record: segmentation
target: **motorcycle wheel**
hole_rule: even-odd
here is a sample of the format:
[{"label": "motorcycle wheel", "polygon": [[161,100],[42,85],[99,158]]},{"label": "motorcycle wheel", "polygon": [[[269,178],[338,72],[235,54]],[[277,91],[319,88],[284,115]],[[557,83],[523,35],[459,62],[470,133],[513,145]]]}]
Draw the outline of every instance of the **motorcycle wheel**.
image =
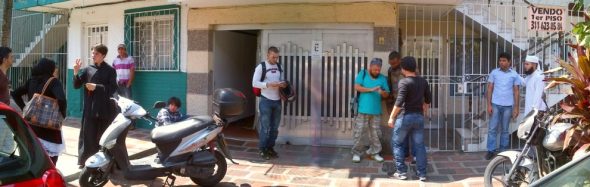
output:
[{"label": "motorcycle wheel", "polygon": [[191,177],[190,178],[193,182],[200,186],[214,186],[217,184],[224,178],[227,171],[227,164],[226,159],[219,151],[215,151],[215,157],[217,161],[215,165],[215,171],[213,175],[209,177],[205,178],[201,178]]},{"label": "motorcycle wheel", "polygon": [[484,183],[485,187],[510,186],[520,186],[523,184],[527,185],[534,181],[532,172],[527,169],[528,168],[522,167],[517,167],[514,173],[516,179],[508,182],[506,178],[513,164],[511,160],[507,157],[503,156],[497,156],[489,162],[485,170],[484,175]]},{"label": "motorcycle wheel", "polygon": [[95,169],[89,169],[85,167],[84,167],[81,172],[80,176],[79,177],[79,183],[81,187],[101,187],[105,185],[108,181],[108,176],[103,172],[99,170]]}]

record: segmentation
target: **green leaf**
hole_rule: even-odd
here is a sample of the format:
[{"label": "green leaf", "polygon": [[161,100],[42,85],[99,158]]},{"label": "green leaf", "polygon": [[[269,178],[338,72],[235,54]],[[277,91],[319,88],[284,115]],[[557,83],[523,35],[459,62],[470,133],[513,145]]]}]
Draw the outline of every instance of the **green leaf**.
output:
[{"label": "green leaf", "polygon": [[574,0],[574,5],[573,10],[575,11],[579,11],[584,7],[584,3],[583,0]]}]

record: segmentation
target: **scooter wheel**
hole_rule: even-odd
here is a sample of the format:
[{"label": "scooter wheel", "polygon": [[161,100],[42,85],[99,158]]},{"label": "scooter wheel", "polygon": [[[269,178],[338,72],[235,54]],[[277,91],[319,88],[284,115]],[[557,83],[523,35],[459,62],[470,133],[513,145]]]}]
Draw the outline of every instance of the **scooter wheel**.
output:
[{"label": "scooter wheel", "polygon": [[81,173],[79,177],[79,183],[81,187],[101,187],[105,185],[108,181],[108,176],[103,172],[99,170],[95,169],[89,169],[85,167],[84,167],[81,172]]},{"label": "scooter wheel", "polygon": [[227,171],[227,165],[226,158],[219,151],[215,151],[215,157],[217,161],[215,165],[215,172],[211,177],[203,178],[190,177],[191,180],[195,183],[200,186],[214,186],[217,184],[224,178]]}]

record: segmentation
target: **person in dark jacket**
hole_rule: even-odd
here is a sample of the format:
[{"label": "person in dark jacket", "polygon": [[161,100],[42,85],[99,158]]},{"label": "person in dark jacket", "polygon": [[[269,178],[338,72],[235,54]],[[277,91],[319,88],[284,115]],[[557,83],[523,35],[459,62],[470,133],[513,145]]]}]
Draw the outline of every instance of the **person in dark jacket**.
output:
[{"label": "person in dark jacket", "polygon": [[[32,77],[22,86],[16,89],[12,92],[12,96],[16,104],[22,109],[25,105],[22,96],[26,94],[29,101],[35,93],[41,93],[47,81],[54,76],[54,74],[58,71],[53,60],[43,58],[32,68]],[[33,130],[41,142],[54,163],[55,165],[59,155],[63,152],[65,148],[63,136],[61,129],[57,130],[34,126],[30,126]],[[57,79],[53,79],[48,85],[44,95],[57,100],[60,114],[65,118],[66,112],[66,99],[63,84]]]},{"label": "person in dark jacket", "polygon": [[10,48],[6,47],[0,47],[0,102],[10,105],[10,97],[9,86],[10,82],[7,76],[8,74],[8,70],[12,67],[13,61],[13,56],[12,51]]},{"label": "person in dark jacket", "polygon": [[104,61],[108,50],[106,46],[99,44],[92,48],[92,58],[94,62],[86,67],[81,69],[81,60],[77,59],[74,66],[73,79],[74,88],[78,89],[83,87],[84,91],[82,123],[80,131],[78,150],[79,155],[78,159],[78,163],[82,168],[87,158],[99,151],[99,140],[103,133],[116,116],[116,103],[110,99],[117,90],[116,76],[116,70]]}]

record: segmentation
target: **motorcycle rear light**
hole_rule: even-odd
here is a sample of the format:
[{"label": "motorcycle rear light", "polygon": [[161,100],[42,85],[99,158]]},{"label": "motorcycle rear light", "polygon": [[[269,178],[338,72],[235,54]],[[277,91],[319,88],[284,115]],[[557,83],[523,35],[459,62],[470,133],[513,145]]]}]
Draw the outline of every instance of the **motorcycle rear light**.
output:
[{"label": "motorcycle rear light", "polygon": [[53,168],[46,171],[43,176],[43,180],[45,183],[45,187],[65,187],[65,182],[61,175],[56,169]]}]

